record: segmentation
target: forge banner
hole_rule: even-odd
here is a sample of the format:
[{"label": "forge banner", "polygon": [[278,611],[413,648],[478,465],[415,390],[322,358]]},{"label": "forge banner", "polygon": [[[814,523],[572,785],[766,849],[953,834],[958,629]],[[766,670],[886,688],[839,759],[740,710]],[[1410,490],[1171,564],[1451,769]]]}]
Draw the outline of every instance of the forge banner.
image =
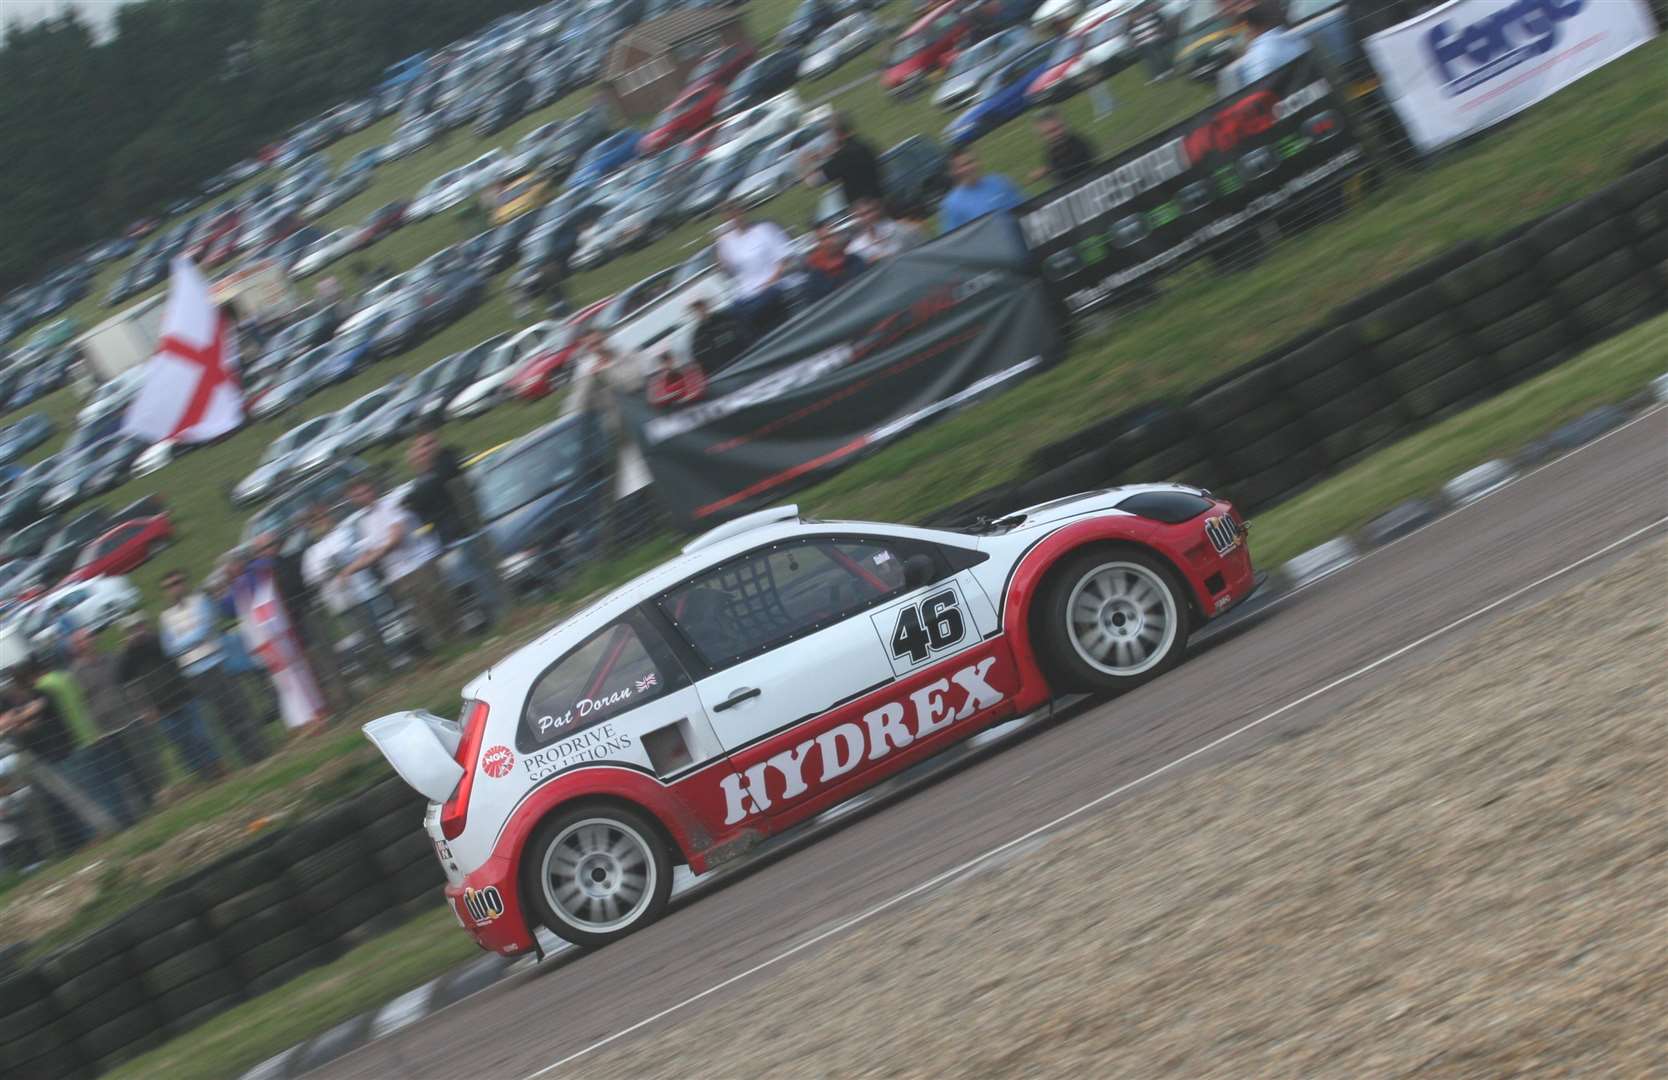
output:
[{"label": "forge banner", "polygon": [[1050,287],[1073,314],[1081,315],[1119,300],[1264,221],[1273,220],[1285,229],[1301,228],[1342,205],[1341,185],[1365,166],[1367,159],[1345,110],[1313,58],[1307,54],[1184,121],[1118,154],[1087,178],[1054,189],[1029,201],[1017,214],[1023,233]]},{"label": "forge banner", "polygon": [[1061,358],[1065,342],[1059,311],[1037,276],[1011,218],[1000,215],[972,225],[873,267],[850,285],[788,320],[710,382],[705,401],[673,411],[654,410],[638,395],[619,395],[619,403],[654,477],[661,500],[686,526],[703,527],[780,500],[784,493],[848,466],[865,452],[989,393],[998,392]]}]

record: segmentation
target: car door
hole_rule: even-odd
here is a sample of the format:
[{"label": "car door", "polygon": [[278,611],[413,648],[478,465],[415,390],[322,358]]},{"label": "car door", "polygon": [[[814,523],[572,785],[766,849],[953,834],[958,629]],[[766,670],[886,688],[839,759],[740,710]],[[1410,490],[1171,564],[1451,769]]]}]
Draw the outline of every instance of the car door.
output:
[{"label": "car door", "polygon": [[[869,535],[802,536],[755,549],[685,581],[657,599],[661,610],[690,649],[696,689],[735,771],[723,779],[727,826],[758,814],[791,815],[821,792],[890,766],[888,756],[943,728],[968,703],[959,697],[952,703],[938,689],[925,728],[910,722],[911,695],[945,680],[940,668],[995,630],[995,612],[969,575],[961,574],[941,550],[922,542]],[[934,597],[924,625],[920,623],[919,604]]]}]

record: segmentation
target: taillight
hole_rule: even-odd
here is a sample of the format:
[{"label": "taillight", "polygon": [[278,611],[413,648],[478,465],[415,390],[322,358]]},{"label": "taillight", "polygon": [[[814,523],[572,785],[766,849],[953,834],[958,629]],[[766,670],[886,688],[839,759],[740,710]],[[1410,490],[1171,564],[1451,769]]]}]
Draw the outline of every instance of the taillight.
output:
[{"label": "taillight", "polygon": [[461,736],[455,758],[464,771],[456,790],[441,809],[440,823],[443,834],[447,839],[456,839],[466,826],[469,801],[488,716],[488,706],[482,701],[472,701],[466,706]]}]

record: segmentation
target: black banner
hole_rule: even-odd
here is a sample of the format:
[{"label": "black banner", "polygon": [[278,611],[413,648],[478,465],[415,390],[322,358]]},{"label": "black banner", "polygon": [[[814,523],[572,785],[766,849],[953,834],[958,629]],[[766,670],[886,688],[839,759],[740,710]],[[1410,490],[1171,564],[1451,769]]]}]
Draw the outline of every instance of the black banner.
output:
[{"label": "black banner", "polygon": [[656,411],[637,395],[618,399],[663,500],[684,523],[703,527],[780,500],[784,493],[851,464],[859,455],[990,392],[998,392],[1061,358],[1064,342],[1057,305],[1048,296],[1011,217],[990,218],[902,254],[862,275],[857,281],[789,320],[711,381],[705,401],[674,411]]},{"label": "black banner", "polygon": [[1341,183],[1364,168],[1367,159],[1348,117],[1316,62],[1307,54],[1174,127],[1122,152],[1090,177],[1053,190],[1028,202],[1018,215],[1025,237],[1051,288],[1073,314],[1082,314],[1123,298],[1271,217],[1282,226],[1305,224],[1327,199],[1337,201]]}]

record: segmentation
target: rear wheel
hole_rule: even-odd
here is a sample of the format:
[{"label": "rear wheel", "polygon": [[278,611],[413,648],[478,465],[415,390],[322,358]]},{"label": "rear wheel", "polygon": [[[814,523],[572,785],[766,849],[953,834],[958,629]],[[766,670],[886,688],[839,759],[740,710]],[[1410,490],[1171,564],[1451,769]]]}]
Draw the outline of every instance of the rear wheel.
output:
[{"label": "rear wheel", "polygon": [[653,922],[664,913],[669,899],[672,875],[671,858],[657,828],[640,813],[608,804],[579,805],[557,814],[540,827],[524,861],[524,889],[545,927],[564,939],[587,948],[605,945]]},{"label": "rear wheel", "polygon": [[1170,669],[1183,658],[1190,629],[1190,612],[1187,597],[1173,570],[1160,558],[1135,548],[1100,548],[1070,557],[1051,578],[1042,598],[1037,629],[1039,650],[1063,690],[1103,693],[1131,689]]}]

